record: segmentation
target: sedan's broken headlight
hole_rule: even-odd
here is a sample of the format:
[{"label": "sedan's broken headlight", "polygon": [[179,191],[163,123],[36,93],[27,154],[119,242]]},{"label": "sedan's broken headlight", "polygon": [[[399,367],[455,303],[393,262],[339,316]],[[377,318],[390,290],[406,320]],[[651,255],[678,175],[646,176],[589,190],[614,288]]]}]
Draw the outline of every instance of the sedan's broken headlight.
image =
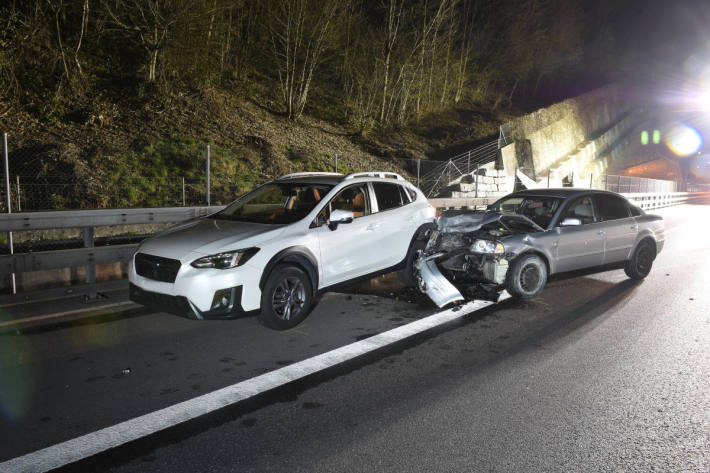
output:
[{"label": "sedan's broken headlight", "polygon": [[471,247],[471,251],[480,253],[484,253],[503,254],[505,251],[504,247],[502,243],[488,240],[482,240],[480,239],[475,241]]},{"label": "sedan's broken headlight", "polygon": [[200,258],[192,262],[191,265],[196,268],[205,268],[228,269],[243,265],[245,263],[255,254],[260,250],[257,248],[250,248],[248,249],[225,252]]}]

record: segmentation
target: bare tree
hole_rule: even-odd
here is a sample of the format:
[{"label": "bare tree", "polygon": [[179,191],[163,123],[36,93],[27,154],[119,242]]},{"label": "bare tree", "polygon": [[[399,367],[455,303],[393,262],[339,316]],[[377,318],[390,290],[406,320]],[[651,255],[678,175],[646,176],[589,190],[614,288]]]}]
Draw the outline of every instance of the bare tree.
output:
[{"label": "bare tree", "polygon": [[329,38],[338,20],[340,5],[338,0],[315,1],[309,0],[277,0],[271,11],[270,26],[272,49],[278,69],[280,87],[285,108],[289,118],[297,118],[301,116],[306,103],[314,72],[321,62]]},{"label": "bare tree", "polygon": [[145,50],[148,58],[147,71],[147,82],[155,82],[157,75],[157,67],[160,54],[163,49],[168,38],[168,34],[178,21],[185,21],[187,15],[186,2],[179,0],[115,0],[111,2],[101,0],[114,28],[127,34],[129,39]]}]

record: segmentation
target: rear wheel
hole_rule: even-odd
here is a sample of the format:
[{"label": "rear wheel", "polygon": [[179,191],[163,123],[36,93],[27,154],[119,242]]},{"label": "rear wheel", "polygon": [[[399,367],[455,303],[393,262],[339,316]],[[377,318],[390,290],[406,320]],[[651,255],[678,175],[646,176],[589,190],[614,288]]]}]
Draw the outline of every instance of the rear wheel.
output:
[{"label": "rear wheel", "polygon": [[312,307],[312,286],[309,278],[305,272],[296,266],[284,265],[279,265],[274,268],[269,276],[262,292],[261,301],[261,311],[258,319],[266,326],[279,330],[285,330],[296,326],[306,318]]},{"label": "rear wheel", "polygon": [[505,286],[510,295],[519,299],[529,299],[538,296],[542,291],[546,283],[547,277],[547,267],[541,257],[533,254],[523,256],[514,261],[509,270],[506,280]]},{"label": "rear wheel", "polygon": [[635,280],[640,280],[646,277],[650,272],[655,255],[653,245],[647,241],[642,241],[636,248],[631,258],[627,263],[624,270],[628,277]]}]

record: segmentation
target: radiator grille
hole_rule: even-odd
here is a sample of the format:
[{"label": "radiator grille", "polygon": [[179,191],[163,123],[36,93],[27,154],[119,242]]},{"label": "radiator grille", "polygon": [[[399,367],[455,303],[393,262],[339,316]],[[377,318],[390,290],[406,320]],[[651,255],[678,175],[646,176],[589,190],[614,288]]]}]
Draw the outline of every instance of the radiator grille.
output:
[{"label": "radiator grille", "polygon": [[178,260],[166,258],[141,253],[137,253],[134,260],[136,272],[138,275],[157,281],[173,283],[181,266],[181,262]]}]

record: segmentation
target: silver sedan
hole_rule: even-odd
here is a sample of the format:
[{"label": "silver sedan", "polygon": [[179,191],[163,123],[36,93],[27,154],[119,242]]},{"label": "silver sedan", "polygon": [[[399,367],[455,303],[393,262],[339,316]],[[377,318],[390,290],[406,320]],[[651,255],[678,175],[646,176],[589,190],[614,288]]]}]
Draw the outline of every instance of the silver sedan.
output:
[{"label": "silver sedan", "polygon": [[622,268],[631,279],[642,279],[649,274],[654,260],[664,245],[664,224],[661,216],[647,214],[619,194],[599,190],[566,188],[526,190],[505,196],[483,211],[460,210],[444,212],[414,267],[415,277],[421,290],[440,306],[463,300],[478,299],[496,300],[504,288],[514,297],[523,299],[534,298],[542,291],[549,275],[579,270],[604,270]]}]

